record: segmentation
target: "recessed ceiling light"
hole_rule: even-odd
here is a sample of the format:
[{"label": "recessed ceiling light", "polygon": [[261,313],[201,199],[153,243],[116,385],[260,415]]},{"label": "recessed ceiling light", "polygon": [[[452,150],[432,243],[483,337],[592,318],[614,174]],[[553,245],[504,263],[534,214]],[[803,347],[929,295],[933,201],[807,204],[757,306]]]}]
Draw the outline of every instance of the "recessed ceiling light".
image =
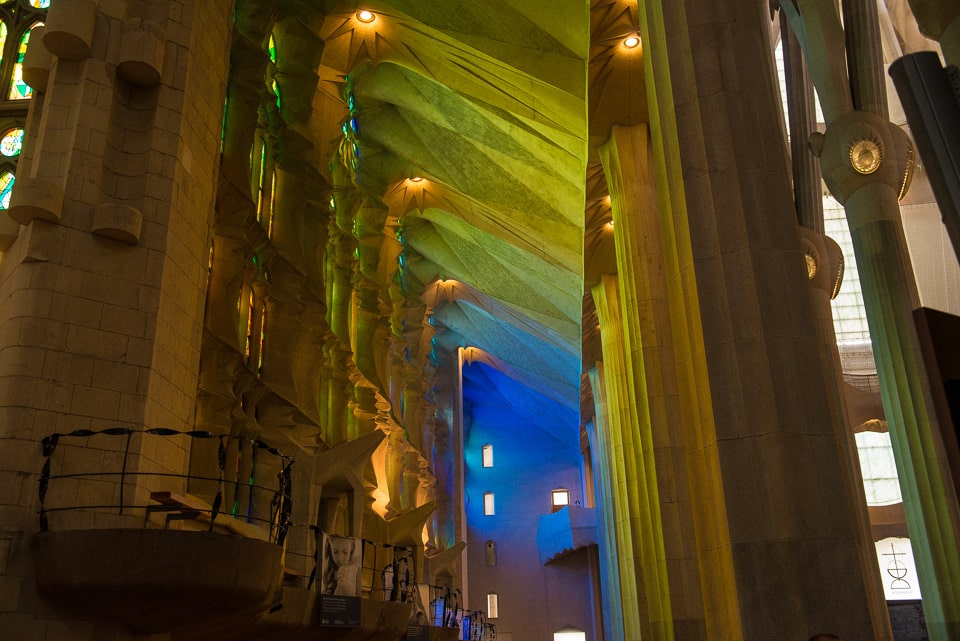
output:
[{"label": "recessed ceiling light", "polygon": [[356,15],[357,18],[360,22],[367,23],[373,22],[376,17],[374,13],[368,10],[359,10]]},{"label": "recessed ceiling light", "polygon": [[614,222],[615,221],[611,220],[606,223],[606,227],[611,229],[614,228]]},{"label": "recessed ceiling light", "polygon": [[627,48],[633,48],[637,47],[640,43],[640,36],[633,34],[624,39],[623,46]]},{"label": "recessed ceiling light", "polygon": [[419,176],[415,176],[408,179],[412,182],[417,183],[423,181],[423,178]]}]

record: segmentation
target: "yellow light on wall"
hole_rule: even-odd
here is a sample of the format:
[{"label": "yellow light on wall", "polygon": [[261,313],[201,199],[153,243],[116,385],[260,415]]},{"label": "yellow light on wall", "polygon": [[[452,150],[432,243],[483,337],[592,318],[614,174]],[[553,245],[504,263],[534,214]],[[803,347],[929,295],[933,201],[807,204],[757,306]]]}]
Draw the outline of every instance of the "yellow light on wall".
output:
[{"label": "yellow light on wall", "polygon": [[374,21],[376,17],[374,13],[368,10],[359,10],[356,15],[359,22],[366,23],[370,23]]},{"label": "yellow light on wall", "polygon": [[624,48],[632,49],[638,47],[640,44],[641,40],[639,36],[635,34],[633,34],[624,39],[623,44]]}]

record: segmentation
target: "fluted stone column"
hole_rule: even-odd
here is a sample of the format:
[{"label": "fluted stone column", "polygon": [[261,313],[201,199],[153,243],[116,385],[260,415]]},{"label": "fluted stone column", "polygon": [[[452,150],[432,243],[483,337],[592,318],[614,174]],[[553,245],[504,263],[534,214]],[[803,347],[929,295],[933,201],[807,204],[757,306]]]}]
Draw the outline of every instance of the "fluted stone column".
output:
[{"label": "fluted stone column", "polygon": [[616,531],[614,526],[616,514],[615,500],[615,486],[612,471],[614,454],[606,390],[604,382],[604,367],[602,361],[589,370],[589,379],[594,400],[595,412],[594,423],[587,428],[594,465],[596,494],[599,498],[598,513],[598,524],[602,537],[600,544],[601,585],[605,633],[613,639],[625,638],[624,619],[624,600],[621,595],[621,589]]},{"label": "fluted stone column", "polygon": [[[635,402],[632,401],[625,355],[627,351],[623,335],[623,323],[616,277],[605,275],[592,291],[601,328],[601,338],[604,361],[603,376],[603,388],[606,392],[610,459],[604,462],[613,480],[610,490],[614,497],[612,526],[616,537],[616,548],[620,579],[620,594],[623,604],[624,639],[630,641],[651,638],[648,592],[644,588],[645,575],[641,557],[646,551],[652,559],[662,558],[654,547],[653,528],[649,522],[649,513],[641,513],[649,504],[644,492],[645,478],[638,476],[637,466],[639,445],[634,438],[638,422]],[[654,607],[658,612],[657,620],[662,620],[661,603],[655,602]],[[647,564],[647,570],[655,569],[654,564]],[[645,546],[644,529],[648,535]]]},{"label": "fluted stone column", "polygon": [[879,573],[864,494],[862,476],[853,428],[850,424],[843,392],[842,369],[833,320],[831,300],[838,293],[843,274],[843,252],[834,240],[824,234],[822,179],[818,160],[810,151],[807,141],[816,128],[814,93],[798,41],[790,28],[785,15],[781,14],[781,33],[784,56],[793,184],[797,218],[801,225],[801,239],[816,317],[820,349],[823,356],[824,374],[830,385],[829,405],[834,416],[834,425],[838,427],[837,442],[846,453],[848,464],[848,477],[843,486],[851,495],[851,504],[856,507],[857,537],[861,566],[874,628],[873,638],[878,641],[892,637],[887,619],[885,597]]},{"label": "fluted stone column", "polygon": [[[898,468],[907,522],[918,569],[927,626],[932,639],[945,641],[960,636],[960,513],[937,421],[912,312],[920,304],[902,227],[898,202],[908,178],[910,145],[902,129],[888,122],[882,106],[870,97],[877,83],[862,68],[850,79],[835,55],[844,51],[841,22],[830,0],[819,0],[805,4],[783,1],[783,9],[801,42],[811,64],[811,74],[819,92],[827,126],[826,134],[812,136],[811,143],[820,157],[824,179],[832,194],[844,205],[851,232],[884,405]],[[876,42],[854,38],[848,45],[852,61],[878,56]],[[850,8],[852,34],[865,15]],[[827,59],[825,49],[835,54]]]},{"label": "fluted stone column", "polygon": [[730,592],[703,587],[708,639],[763,639],[833,628],[843,637],[869,638],[872,631],[848,492],[840,489],[847,461],[835,438],[839,428],[822,400],[830,394],[817,344],[816,323],[803,266],[782,131],[774,109],[779,102],[767,32],[768,6],[740,0],[719,4],[702,0],[642,6],[641,22],[646,48],[652,143],[671,313],[683,410],[693,419],[688,451],[698,456],[690,465],[691,483],[716,493],[719,502],[698,504],[697,539],[702,577],[732,586]]}]

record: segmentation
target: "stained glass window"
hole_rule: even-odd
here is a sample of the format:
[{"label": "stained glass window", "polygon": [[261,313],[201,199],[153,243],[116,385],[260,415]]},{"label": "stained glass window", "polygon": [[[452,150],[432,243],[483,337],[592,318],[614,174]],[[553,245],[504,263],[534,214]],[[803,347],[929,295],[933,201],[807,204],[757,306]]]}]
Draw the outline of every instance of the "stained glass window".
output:
[{"label": "stained glass window", "polygon": [[32,28],[24,32],[20,42],[10,84],[10,89],[8,98],[12,100],[17,100],[30,98],[32,94],[32,88],[26,84],[22,77],[23,67],[23,61],[27,48]]},{"label": "stained glass window", "polygon": [[8,209],[10,201],[11,194],[15,179],[15,174],[11,171],[5,171],[0,176],[0,209],[4,210]]},{"label": "stained glass window", "polygon": [[272,34],[269,39],[268,47],[268,51],[271,62],[276,63],[277,59],[275,42]]},{"label": "stained glass window", "polygon": [[24,132],[23,128],[14,128],[6,131],[0,139],[0,153],[8,157],[14,157],[20,154]]},{"label": "stained glass window", "polygon": [[8,31],[7,25],[5,21],[0,21],[0,62],[2,62],[2,55],[5,47]]},{"label": "stained glass window", "polygon": [[35,8],[40,9],[45,9],[49,8],[50,0],[30,0],[30,5]]}]

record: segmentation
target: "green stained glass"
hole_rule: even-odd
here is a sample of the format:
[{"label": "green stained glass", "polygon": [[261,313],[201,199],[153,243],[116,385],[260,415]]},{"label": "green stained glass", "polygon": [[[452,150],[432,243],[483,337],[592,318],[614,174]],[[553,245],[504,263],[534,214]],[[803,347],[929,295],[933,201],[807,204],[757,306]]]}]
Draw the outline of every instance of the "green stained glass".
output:
[{"label": "green stained glass", "polygon": [[10,171],[5,171],[0,177],[0,209],[4,210],[8,209],[10,201],[11,194],[15,179],[15,175]]},{"label": "green stained glass", "polygon": [[26,84],[22,77],[23,67],[23,62],[32,29],[28,29],[23,35],[21,39],[17,54],[16,62],[13,71],[8,98],[12,100],[26,99],[31,97],[32,93],[32,88]]},{"label": "green stained glass", "polygon": [[0,21],[0,62],[2,62],[2,53],[5,47],[8,31],[7,25],[5,21]]},{"label": "green stained glass", "polygon": [[275,79],[272,83],[272,88],[276,96],[276,104],[278,109],[281,109],[281,97],[279,88],[278,84]]},{"label": "green stained glass", "polygon": [[6,131],[0,139],[0,151],[4,156],[11,157],[18,156],[21,150],[24,131],[22,128],[14,128]]},{"label": "green stained glass", "polygon": [[269,39],[268,46],[268,51],[271,62],[276,64],[277,60],[275,42],[272,34]]},{"label": "green stained glass", "polygon": [[50,4],[50,0],[30,0],[30,5],[35,8],[40,9],[45,9],[49,8]]}]

